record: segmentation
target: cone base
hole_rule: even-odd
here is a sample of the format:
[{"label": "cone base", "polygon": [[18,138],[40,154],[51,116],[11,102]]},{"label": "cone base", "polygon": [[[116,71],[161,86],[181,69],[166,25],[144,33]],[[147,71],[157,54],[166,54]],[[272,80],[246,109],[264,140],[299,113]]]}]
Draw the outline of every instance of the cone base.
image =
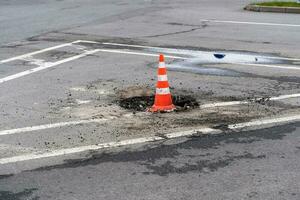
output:
[{"label": "cone base", "polygon": [[150,112],[170,112],[175,110],[176,108],[176,106],[172,104],[168,106],[158,106],[154,105],[150,108],[147,110]]}]

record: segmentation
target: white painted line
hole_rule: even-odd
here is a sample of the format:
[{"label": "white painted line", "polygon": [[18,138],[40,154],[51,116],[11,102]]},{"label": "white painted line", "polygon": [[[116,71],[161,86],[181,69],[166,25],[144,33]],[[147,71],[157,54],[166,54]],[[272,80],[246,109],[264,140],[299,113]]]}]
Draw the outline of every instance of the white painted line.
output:
[{"label": "white painted line", "polygon": [[0,79],[0,84],[8,81],[22,77],[36,72],[50,68],[64,63],[68,62],[84,57],[95,53],[99,51],[99,50],[96,49],[96,50],[87,51],[81,54],[71,57],[59,61],[52,63],[48,63],[50,62],[43,63],[43,65],[36,68],[30,69],[16,74],[5,77]]},{"label": "white painted line", "polygon": [[[259,100],[259,98],[255,99],[251,99],[247,101],[237,101],[223,102],[219,102],[211,103],[200,105],[200,108],[212,108],[217,107],[232,106],[237,105],[248,104],[252,102],[255,102],[255,100]],[[281,95],[276,97],[270,97],[269,100],[274,101],[279,100],[283,100],[293,98],[298,98],[300,97],[300,93],[296,93],[296,94],[285,95]]]},{"label": "white painted line", "polygon": [[62,156],[70,154],[79,153],[92,150],[98,150],[106,148],[118,147],[136,144],[161,140],[164,139],[161,137],[156,136],[152,137],[138,138],[135,139],[125,140],[117,142],[104,143],[100,144],[84,146],[72,148],[58,150],[50,151],[52,152],[39,153],[35,153],[18,156],[0,159],[0,164],[6,164],[37,159],[53,157],[60,156]]},{"label": "white painted line", "polygon": [[[241,63],[223,62],[226,64],[234,64],[250,66],[263,67],[273,68],[286,69],[300,70],[300,67],[290,66],[291,65],[280,66],[276,65],[258,64],[245,63]],[[118,50],[100,49],[98,49],[99,51],[103,52],[114,53],[125,54],[136,55],[149,56],[156,57],[160,55],[158,54],[144,53],[128,51]],[[166,58],[181,59],[190,59],[186,57],[183,57],[177,56],[165,55]]]},{"label": "white painted line", "polygon": [[[245,65],[249,66],[266,67],[270,68],[287,69],[300,70],[300,67],[290,66],[291,65],[282,66],[274,65],[260,64],[242,63],[232,63],[228,62],[227,64],[232,64]],[[128,51],[118,50],[100,49],[98,49],[99,51],[111,53],[129,54],[134,55],[148,56],[157,57],[159,54],[144,53]],[[166,58],[183,59],[190,59],[186,57],[176,56],[165,55]]]},{"label": "white painted line", "polygon": [[[70,154],[81,153],[87,151],[94,150],[98,150],[102,149],[119,147],[124,146],[138,144],[163,140],[168,139],[194,135],[195,134],[219,134],[223,132],[219,129],[207,128],[198,129],[187,131],[179,132],[167,134],[162,137],[158,136],[147,137],[131,139],[121,141],[105,143],[93,145],[83,146],[51,151],[52,152],[34,153],[17,156],[4,158],[0,159],[0,164],[6,164],[19,162],[32,160],[52,157],[63,156]],[[294,121],[300,121],[300,115],[296,115],[294,116],[290,116],[278,118],[268,119],[264,119],[242,123],[229,125],[228,128],[232,130],[236,130],[245,128],[253,126],[261,126],[277,124],[283,124]]]},{"label": "white painted line", "polygon": [[[151,48],[155,49],[153,48],[160,49],[170,49],[168,48],[164,48],[151,46],[139,45],[121,44],[123,43],[101,43],[105,45],[117,46],[128,47],[143,48]],[[174,48],[173,50],[175,50]]]},{"label": "white painted line", "polygon": [[230,106],[237,105],[246,104],[250,103],[247,101],[233,101],[229,102],[219,102],[206,104],[200,105],[200,108],[210,108],[217,107]]},{"label": "white painted line", "polygon": [[292,116],[289,116],[277,118],[268,119],[262,120],[258,120],[242,123],[229,125],[228,128],[233,130],[236,129],[241,129],[249,127],[257,126],[272,125],[278,124],[295,121],[299,121],[300,119],[300,115],[296,115]]},{"label": "white painted line", "polygon": [[275,100],[273,101],[278,100],[282,100],[292,98],[296,98],[300,97],[300,93],[295,93],[297,94],[283,95],[276,97],[271,97],[270,100]]},{"label": "white painted line", "polygon": [[[179,49],[166,48],[162,47],[147,46],[141,45],[133,45],[117,43],[103,43],[101,44],[115,46],[128,47],[141,48],[152,49],[156,49],[171,50],[175,51]],[[283,57],[267,56],[257,56],[255,57],[261,58],[278,59],[285,60],[296,61],[300,61],[300,58],[293,58]],[[202,51],[197,51],[195,52],[204,53],[209,53],[213,54],[218,52]],[[189,58],[180,57],[183,59],[187,59]],[[180,54],[185,54],[183,53],[177,52]]]},{"label": "white painted line", "polygon": [[227,63],[230,64],[236,64],[249,66],[260,67],[274,68],[283,69],[289,69],[296,70],[300,70],[300,65],[299,67],[287,65],[280,66],[278,65],[274,65],[262,64],[242,63]]},{"label": "white painted line", "polygon": [[86,40],[78,40],[74,42],[77,43],[86,43],[97,44],[101,44],[99,42]]},{"label": "white painted line", "polygon": [[28,57],[42,53],[53,50],[68,46],[72,46],[70,45],[80,42],[78,41],[73,41],[75,42],[67,43],[66,43],[59,45],[51,47],[36,51],[29,53],[14,57],[3,60],[0,60],[0,64],[5,63],[6,63],[17,60],[26,58],[27,57]]},{"label": "white painted line", "polygon": [[[113,53],[126,54],[135,55],[150,56],[155,57],[159,56],[159,54],[145,53],[138,52],[128,51],[118,50],[102,49],[96,49],[101,52]],[[168,58],[181,59],[185,59],[187,58],[176,56],[165,55],[164,57]]]},{"label": "white painted line", "polygon": [[205,22],[222,23],[239,24],[253,25],[257,25],[272,26],[277,26],[294,27],[300,27],[300,24],[293,24],[285,23],[287,24],[279,23],[273,23],[259,22],[243,21],[234,21],[218,20],[207,20],[205,19],[200,21]]},{"label": "white painted line", "polygon": [[203,134],[218,134],[222,133],[222,131],[218,129],[208,128],[203,128],[199,129],[191,130],[187,131],[177,132],[164,135],[166,137],[169,139],[181,137],[190,136],[198,133]]},{"label": "white painted line", "polygon": [[[22,133],[30,132],[39,130],[43,130],[61,127],[81,124],[98,123],[113,119],[117,119],[117,117],[111,116],[101,119],[94,119],[80,120],[74,121],[62,122],[50,124],[39,125],[35,126],[31,126],[13,129],[4,130],[0,131],[0,136],[7,135]],[[245,101],[240,101],[220,102],[211,103],[200,105],[200,109],[211,108],[218,107],[231,106],[244,104],[248,104],[254,101],[254,98],[253,100]],[[296,93],[298,94],[284,95],[283,95],[275,97],[271,97],[269,100],[274,100],[272,101],[278,100],[282,100],[292,98],[296,98],[300,97],[300,93]],[[127,113],[129,114],[124,114],[123,117],[131,117],[134,115],[131,113]],[[88,103],[90,101],[84,101],[84,103]]]},{"label": "white painted line", "polygon": [[82,124],[97,123],[104,122],[111,119],[114,119],[114,117],[109,117],[111,118],[95,119],[81,120],[75,121],[63,122],[48,124],[40,125],[36,126],[32,126],[20,128],[5,130],[0,131],[0,136],[7,135],[30,132],[39,130],[43,130],[55,128],[60,128],[60,127],[76,125]]}]

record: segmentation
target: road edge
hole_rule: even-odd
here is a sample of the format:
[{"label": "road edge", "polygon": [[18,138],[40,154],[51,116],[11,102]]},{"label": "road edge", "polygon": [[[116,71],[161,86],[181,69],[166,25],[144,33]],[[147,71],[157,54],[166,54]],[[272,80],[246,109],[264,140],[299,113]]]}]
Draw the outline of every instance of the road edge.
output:
[{"label": "road edge", "polygon": [[281,13],[285,13],[300,14],[300,6],[299,8],[293,7],[286,7],[270,6],[262,6],[251,4],[250,4],[245,7],[244,6],[244,10],[258,12],[272,12]]}]

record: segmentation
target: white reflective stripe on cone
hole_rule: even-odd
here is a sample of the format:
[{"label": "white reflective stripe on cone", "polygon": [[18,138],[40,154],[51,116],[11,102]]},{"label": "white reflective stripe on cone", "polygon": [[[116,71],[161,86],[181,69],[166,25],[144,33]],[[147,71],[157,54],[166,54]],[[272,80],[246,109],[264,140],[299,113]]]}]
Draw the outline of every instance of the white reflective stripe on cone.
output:
[{"label": "white reflective stripe on cone", "polygon": [[158,81],[167,81],[168,80],[167,75],[158,75]]},{"label": "white reflective stripe on cone", "polygon": [[156,94],[170,94],[170,92],[169,88],[156,88]]},{"label": "white reflective stripe on cone", "polygon": [[166,68],[165,63],[166,62],[159,62],[159,68]]}]

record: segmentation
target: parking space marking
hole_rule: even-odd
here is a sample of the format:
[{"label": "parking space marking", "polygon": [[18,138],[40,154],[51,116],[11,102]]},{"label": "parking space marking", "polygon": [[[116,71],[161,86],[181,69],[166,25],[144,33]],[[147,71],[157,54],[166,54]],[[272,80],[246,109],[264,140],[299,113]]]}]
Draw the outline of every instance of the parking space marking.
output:
[{"label": "parking space marking", "polygon": [[75,121],[71,121],[55,123],[40,125],[36,126],[32,126],[20,128],[6,130],[0,131],[0,136],[7,135],[15,134],[19,133],[23,133],[41,130],[49,129],[58,128],[66,126],[78,125],[94,123],[99,123],[107,121],[111,119],[115,119],[115,117],[108,117],[110,118],[95,119],[79,120]]},{"label": "parking space marking", "polygon": [[[167,134],[162,137],[158,136],[154,136],[138,138],[112,142],[84,146],[55,150],[49,152],[49,151],[41,153],[33,153],[11,157],[3,158],[0,159],[0,164],[4,165],[5,164],[15,163],[19,162],[39,159],[52,157],[63,156],[71,154],[80,153],[93,150],[98,150],[110,148],[114,148],[118,147],[131,145],[157,141],[175,138],[203,134],[219,134],[224,132],[219,129],[215,129],[207,127],[203,128],[186,131],[178,132]],[[244,123],[232,124],[228,126],[228,130],[237,131],[242,130],[245,128],[254,127],[259,128],[270,127],[270,126],[286,124],[286,123],[300,121],[300,115],[293,115],[295,116],[290,116],[268,119],[261,119]]]},{"label": "parking space marking", "polygon": [[55,62],[52,63],[50,62],[41,63],[41,66],[27,70],[22,72],[5,77],[0,79],[0,84],[8,81],[22,77],[39,71],[54,67],[61,64],[75,60],[76,60],[83,57],[93,54],[99,51],[98,49],[94,49],[96,50],[87,51],[81,54],[71,57]]},{"label": "parking space marking", "polygon": [[205,22],[221,23],[238,24],[255,25],[272,26],[277,26],[294,27],[300,27],[300,24],[291,24],[285,23],[287,24],[279,23],[275,23],[259,22],[243,21],[232,21],[228,20],[230,21],[222,20],[214,20],[204,19],[200,21]]},{"label": "parking space marking", "polygon": [[250,102],[248,101],[233,101],[229,102],[218,102],[206,104],[200,105],[200,108],[207,108],[222,107],[231,106],[244,104],[248,104]]},{"label": "parking space marking", "polygon": [[[221,64],[230,64],[243,65],[250,66],[265,67],[272,68],[285,69],[300,70],[300,65],[299,67],[287,65],[283,66],[275,65],[259,64],[245,63],[236,62],[238,63],[230,62],[225,62]],[[150,56],[155,57],[159,55],[160,54],[143,53],[131,51],[117,50],[102,49],[98,49],[98,51],[103,52],[111,53],[126,54],[135,55]],[[167,55],[169,54],[165,55],[166,58],[181,59],[190,59],[186,57]]]},{"label": "parking space marking", "polygon": [[[117,50],[103,49],[96,49],[101,52],[114,53],[122,54],[137,55],[148,56],[157,57],[160,55],[158,54],[148,53],[144,53],[132,51]],[[188,58],[176,56],[167,55],[163,56],[167,58],[180,59],[186,59]]]},{"label": "parking space marking", "polygon": [[[59,65],[70,61],[78,59],[97,52],[115,53],[133,55],[150,56],[154,57],[158,56],[158,53],[147,53],[132,51],[119,50],[111,49],[95,49],[93,50],[85,51],[84,53],[68,58],[53,63],[49,62],[42,62],[36,65],[40,66],[39,67],[31,69],[15,74],[5,77],[0,79],[0,84],[8,81],[28,75],[39,71]],[[99,44],[99,42],[94,41],[82,40],[78,40],[73,42],[63,44],[51,47],[25,54],[0,61],[0,64],[22,59],[27,59],[34,55],[61,48],[67,46],[72,46],[73,44],[84,43],[95,43]],[[256,66],[274,68],[287,69],[300,70],[300,67],[286,65],[286,66],[271,65],[263,64],[239,63],[226,63],[229,64],[236,64],[252,66]],[[116,43],[101,43],[106,45],[121,46],[128,47],[149,48],[164,49],[168,50],[168,48],[153,47],[149,46],[136,45],[132,45]],[[179,59],[190,59],[187,57],[169,55],[164,56],[168,58]],[[271,58],[277,59],[296,60],[300,60],[300,59],[294,58],[268,57]],[[170,54],[176,54],[176,50],[177,49],[171,49],[175,51]]]},{"label": "parking space marking", "polygon": [[300,97],[300,93],[294,93],[296,94],[282,95],[275,97],[271,97],[270,100],[274,100],[274,101],[278,100],[282,100],[292,98],[296,98]]},{"label": "parking space marking", "polygon": [[6,59],[2,60],[0,60],[0,64],[5,63],[6,63],[17,60],[23,59],[27,57],[31,57],[31,56],[43,53],[49,51],[61,48],[68,46],[72,46],[70,45],[78,43],[81,41],[79,40],[69,43],[66,43],[59,45],[47,48],[40,50],[25,54],[21,55]]},{"label": "parking space marking", "polygon": [[[26,133],[34,131],[50,129],[63,127],[68,126],[83,124],[98,123],[104,122],[110,120],[117,119],[123,117],[131,117],[135,115],[131,113],[127,113],[118,117],[112,116],[108,116],[104,118],[100,119],[87,119],[83,120],[71,121],[55,123],[47,124],[32,126],[24,127],[20,128],[10,129],[0,131],[0,136],[16,134],[21,133]],[[200,109],[219,107],[233,106],[237,105],[248,104],[252,102],[259,101],[259,98],[255,99],[253,99],[242,101],[217,102],[213,103],[204,104],[200,105]],[[298,98],[300,97],[300,93],[296,93],[296,94],[287,95],[283,95],[275,97],[271,97],[268,99],[274,101],[278,100],[281,100],[293,98]]]},{"label": "parking space marking", "polygon": [[[170,50],[174,51],[175,54],[176,52],[177,51],[182,49],[176,49],[160,47],[149,46],[141,45],[134,45],[118,43],[110,43],[106,42],[101,44],[114,46],[129,47],[140,48],[155,49],[159,49]],[[256,56],[259,57],[274,59],[288,60],[293,61],[300,61],[300,58],[292,58],[284,57],[266,56]],[[217,52],[209,51],[198,51],[197,49],[197,52],[205,53],[209,53],[213,54]],[[87,43],[91,42],[100,44],[99,42],[91,41],[83,41]],[[188,52],[191,50],[183,49],[184,50]],[[178,54],[183,54],[180,52],[178,52]]]},{"label": "parking space marking", "polygon": [[227,63],[230,64],[236,64],[249,66],[260,67],[274,68],[283,69],[289,69],[296,70],[300,70],[300,65],[299,67],[287,65],[282,66],[276,65],[261,64],[243,63]]},{"label": "parking space marking", "polygon": [[[210,108],[217,107],[232,106],[237,105],[248,104],[252,102],[258,101],[263,98],[257,98],[255,99],[251,99],[243,101],[237,101],[223,102],[219,102],[211,103],[200,105],[200,108]],[[275,101],[289,99],[294,98],[298,98],[300,97],[300,93],[294,93],[296,94],[282,95],[274,97],[267,97],[265,98],[266,100]]]},{"label": "parking space marking", "polygon": [[[278,65],[263,64],[255,63],[235,62],[223,62],[223,64],[236,64],[241,65],[262,67],[273,68],[283,69],[300,70],[300,65],[299,67],[295,66],[287,65],[282,66]],[[155,49],[159,49],[171,50],[175,51],[171,53],[175,54],[185,54],[181,52],[176,52],[176,49],[163,48],[159,47],[148,46],[136,45],[131,45],[116,43],[104,43],[102,44],[115,46],[130,47],[142,48]],[[260,57],[274,59],[279,59],[293,61],[300,61],[300,59],[298,58],[277,57],[270,56],[257,56],[255,57]],[[169,58],[189,59],[194,58],[192,57],[173,56],[168,55]],[[121,53],[126,54],[126,51],[118,50],[110,50],[106,52],[115,53]],[[139,53],[133,53],[136,55],[141,55],[150,56],[146,53],[142,53],[138,54]],[[209,53],[213,54],[215,52],[211,52],[197,51],[200,52],[205,53]],[[130,54],[134,54],[132,53],[127,53]]]}]

